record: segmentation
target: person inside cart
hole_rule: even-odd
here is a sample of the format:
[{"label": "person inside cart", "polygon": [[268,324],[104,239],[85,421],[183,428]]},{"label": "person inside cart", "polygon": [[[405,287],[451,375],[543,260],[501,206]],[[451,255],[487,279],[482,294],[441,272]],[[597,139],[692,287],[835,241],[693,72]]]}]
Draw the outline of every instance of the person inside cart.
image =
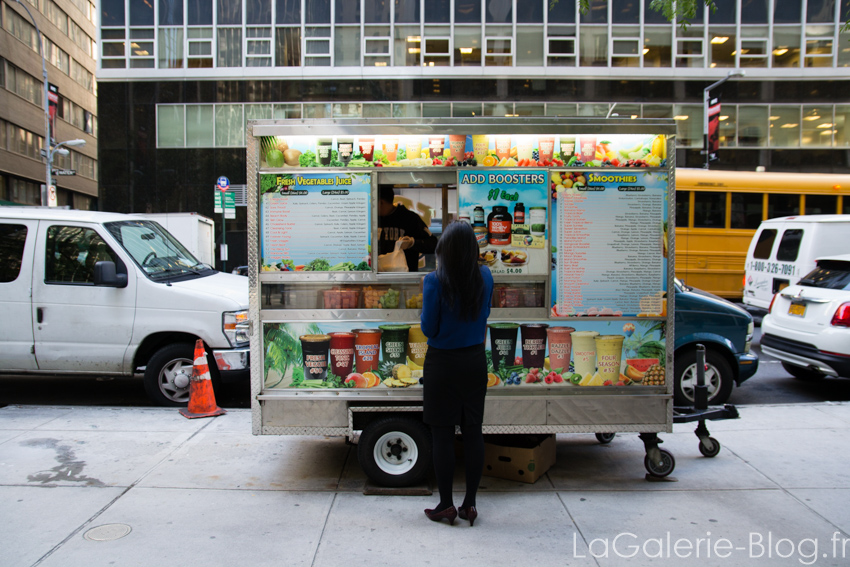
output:
[{"label": "person inside cart", "polygon": [[380,186],[379,193],[378,212],[379,216],[378,223],[379,229],[378,244],[379,254],[386,254],[393,251],[397,241],[401,241],[401,248],[404,252],[409,272],[418,272],[419,254],[433,254],[437,245],[437,239],[430,231],[420,216],[416,213],[409,210],[401,204],[393,204],[395,193],[391,186]]}]

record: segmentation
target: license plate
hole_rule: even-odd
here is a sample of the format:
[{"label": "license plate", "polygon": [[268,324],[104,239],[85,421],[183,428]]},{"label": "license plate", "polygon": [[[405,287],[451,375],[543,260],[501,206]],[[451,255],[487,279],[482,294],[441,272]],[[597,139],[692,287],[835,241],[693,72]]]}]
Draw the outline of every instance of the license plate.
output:
[{"label": "license plate", "polygon": [[789,315],[803,317],[805,316],[806,306],[804,303],[791,303],[789,307],[789,312],[788,310]]}]

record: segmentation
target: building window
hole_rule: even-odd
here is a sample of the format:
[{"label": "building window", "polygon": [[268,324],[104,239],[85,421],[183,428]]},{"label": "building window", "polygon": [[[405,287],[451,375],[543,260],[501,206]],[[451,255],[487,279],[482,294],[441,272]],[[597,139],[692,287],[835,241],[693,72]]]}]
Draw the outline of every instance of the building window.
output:
[{"label": "building window", "polygon": [[159,28],[158,33],[158,64],[159,68],[183,68],[183,49],[184,45],[183,34],[183,28],[173,28]]},{"label": "building window", "polygon": [[184,105],[159,105],[157,108],[157,147],[166,148],[180,148],[184,147]]},{"label": "building window", "polygon": [[[807,34],[805,45],[805,67],[809,68],[814,67],[832,67],[833,61],[833,37],[829,36],[823,37],[812,37]],[[823,32],[828,30],[816,30]]]},{"label": "building window", "polygon": [[273,119],[299,119],[302,117],[301,106],[300,104],[275,104],[273,110]]},{"label": "building window", "polygon": [[[365,37],[364,42],[364,66],[375,66],[383,67],[391,65],[391,57],[390,52],[391,38],[387,36],[381,37]],[[372,33],[389,34],[389,28],[373,29]],[[371,31],[367,29],[367,34]]]},{"label": "building window", "polygon": [[217,67],[242,67],[242,28],[217,28],[217,35],[218,39],[217,46]]},{"label": "building window", "polygon": [[766,106],[761,106],[739,105],[738,110],[738,146],[743,147],[763,147],[767,146],[768,140],[768,110]]},{"label": "building window", "polygon": [[270,27],[249,27],[246,32],[247,36],[246,66],[251,67],[272,67],[271,46],[271,41],[272,31]]},{"label": "building window", "polygon": [[[454,66],[481,66],[481,26],[456,26],[454,30]],[[436,38],[427,38],[428,43],[437,43]],[[488,49],[490,48],[488,40]],[[488,59],[490,58],[488,50]]]},{"label": "building window", "polygon": [[305,43],[305,51],[304,64],[307,66],[331,66],[330,27],[308,27],[304,29],[306,34]]},{"label": "building window", "polygon": [[395,4],[395,22],[400,23],[420,23],[420,4],[419,0],[394,0]]},{"label": "building window", "polygon": [[581,27],[580,40],[580,65],[584,67],[608,67],[608,28],[605,26],[588,26]]},{"label": "building window", "polygon": [[310,0],[305,2],[305,22],[309,24],[313,23],[318,24],[329,24],[331,20],[330,16],[331,12],[330,5],[330,0]]},{"label": "building window", "polygon": [[832,135],[834,132],[834,124],[831,106],[820,106],[804,105],[802,109],[802,145],[812,147],[832,147]]},{"label": "building window", "polygon": [[671,67],[672,43],[672,26],[658,27],[660,26],[644,26],[644,33],[643,60],[643,67]]},{"label": "building window", "polygon": [[246,24],[250,26],[267,26],[272,24],[271,11],[271,0],[246,0]]},{"label": "building window", "polygon": [[125,68],[125,29],[121,28],[102,28],[101,33],[102,42],[101,67],[105,69],[110,68]]},{"label": "building window", "polygon": [[393,42],[394,50],[394,65],[399,66],[419,66],[421,55],[421,47],[422,43],[419,28],[412,26],[395,26]]},{"label": "building window", "polygon": [[[676,67],[704,67],[704,40],[700,29],[698,37],[676,37]],[[696,30],[689,28],[689,33],[696,33]]]},{"label": "building window", "polygon": [[486,50],[485,65],[490,66],[511,66],[513,59],[512,38],[507,35],[502,37],[486,37]]},{"label": "building window", "polygon": [[215,130],[214,109],[213,105],[186,105],[186,147],[194,148],[207,147],[214,147],[215,143]]},{"label": "building window", "polygon": [[275,62],[275,66],[301,66],[301,27],[278,27],[276,31]]},{"label": "building window", "polygon": [[642,52],[640,45],[640,38],[616,37],[612,39],[612,50],[611,65],[614,67],[636,67],[640,66],[640,60]]},{"label": "building window", "polygon": [[733,105],[722,105],[719,120],[719,143],[721,147],[735,147],[737,144],[737,107]]},{"label": "building window", "polygon": [[[835,118],[835,127],[834,142],[836,147],[845,147],[850,146],[850,105],[836,105],[834,110]],[[850,203],[850,195],[844,199]]]},{"label": "building window", "polygon": [[773,30],[773,46],[772,55],[773,57],[772,66],[779,68],[790,68],[799,67],[801,59],[800,26],[789,26],[777,27],[775,26]]},{"label": "building window", "polygon": [[516,66],[544,66],[544,52],[543,48],[544,40],[544,31],[542,27],[538,26],[518,26],[516,30],[517,45],[516,48]]},{"label": "building window", "polygon": [[211,27],[195,28],[189,27],[187,31],[188,54],[187,63],[188,68],[213,68],[212,45],[213,32]]},{"label": "building window", "polygon": [[454,0],[455,8],[455,15],[454,19],[455,23],[481,23],[481,0]]},{"label": "building window", "polygon": [[242,0],[217,0],[217,24],[221,26],[242,25]]},{"label": "building window", "polygon": [[677,146],[688,147],[703,147],[703,105],[674,105],[673,110],[674,114],[673,118],[677,121]]},{"label": "building window", "polygon": [[155,33],[153,28],[131,28],[129,32],[130,34],[130,68],[155,68],[154,53],[154,35]]},{"label": "building window", "polygon": [[576,41],[574,37],[549,37],[547,41],[547,52],[546,54],[548,66],[575,66],[576,62]]},{"label": "building window", "polygon": [[129,0],[129,7],[130,11],[129,24],[131,26],[154,26],[154,10],[152,2],[148,0]]},{"label": "building window", "polygon": [[125,5],[124,0],[101,0],[101,26],[125,26]]},{"label": "building window", "polygon": [[361,31],[359,26],[336,26],[334,29],[334,66],[361,66]]},{"label": "building window", "polygon": [[747,37],[741,37],[740,41],[739,58],[739,66],[746,68],[766,68],[768,65],[768,58],[769,52],[768,48],[769,42],[767,38],[769,31],[766,27],[742,28],[742,35]]},{"label": "building window", "polygon": [[239,104],[217,104],[215,107],[215,143],[216,147],[240,147],[244,146],[245,121],[243,115],[243,105]]},{"label": "building window", "polygon": [[784,106],[772,105],[770,111],[770,146],[775,147],[800,147],[801,120],[801,108],[798,106]]},{"label": "building window", "polygon": [[[451,53],[451,37],[430,36],[426,36],[423,43],[424,45],[423,66],[449,66]],[[468,53],[463,53],[464,56],[474,56],[474,49],[468,47],[464,50],[472,50]],[[429,33],[428,27],[425,34]]]},{"label": "building window", "polygon": [[276,24],[301,24],[301,0],[275,0],[276,4]]}]

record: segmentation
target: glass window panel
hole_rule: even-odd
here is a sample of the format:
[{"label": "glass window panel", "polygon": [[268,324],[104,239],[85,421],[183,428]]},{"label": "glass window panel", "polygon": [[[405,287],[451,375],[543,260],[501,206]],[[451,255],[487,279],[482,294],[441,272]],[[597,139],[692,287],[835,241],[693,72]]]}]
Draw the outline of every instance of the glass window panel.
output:
[{"label": "glass window panel", "polygon": [[243,115],[243,105],[239,104],[217,104],[215,107],[215,143],[216,147],[233,147],[244,146],[244,139],[245,123]]},{"label": "glass window panel", "polygon": [[694,194],[694,228],[725,228],[726,194],[721,192],[710,192],[696,191]]},{"label": "glass window panel", "polygon": [[741,67],[751,68],[756,67],[767,67],[767,55],[768,57],[767,47],[768,43],[766,39],[748,39],[742,38],[739,59]]},{"label": "glass window panel", "polygon": [[125,5],[124,0],[101,0],[101,26],[125,26]]},{"label": "glass window panel", "polygon": [[607,104],[597,104],[586,103],[578,105],[578,115],[585,117],[603,117],[607,116],[610,106]]},{"label": "glass window panel", "polygon": [[246,23],[249,25],[267,25],[271,24],[271,0],[246,0]]},{"label": "glass window panel", "polygon": [[275,66],[301,66],[301,29],[297,27],[276,28]]},{"label": "glass window panel", "polygon": [[303,106],[303,110],[304,118],[312,119],[317,118],[331,118],[331,104],[304,104]]},{"label": "glass window panel", "polygon": [[330,55],[330,44],[329,40],[321,40],[309,40],[306,45],[306,53],[309,55]]},{"label": "glass window panel", "polygon": [[420,62],[420,54],[422,42],[419,28],[411,26],[395,26],[393,44],[394,45],[395,65],[400,66],[418,66]]},{"label": "glass window panel", "polygon": [[786,261],[791,262],[796,261],[804,232],[804,229],[786,229],[783,234],[780,241],[776,256],[778,261]]},{"label": "glass window panel", "polygon": [[677,146],[688,147],[703,147],[703,105],[674,105],[673,110],[677,125]]},{"label": "glass window panel", "polygon": [[451,15],[451,0],[429,0],[424,3],[424,21],[427,23],[449,23]]},{"label": "glass window panel", "polygon": [[212,25],[212,0],[191,0],[188,2],[187,13],[187,20],[189,25]]},{"label": "glass window panel", "polygon": [[102,68],[125,68],[125,63],[124,59],[102,59],[101,64]]},{"label": "glass window panel", "polygon": [[738,120],[738,146],[745,147],[763,147],[767,146],[768,138],[768,108],[764,106],[739,105],[738,109],[739,113]]},{"label": "glass window panel", "polygon": [[800,41],[800,26],[793,26],[791,27],[775,27],[774,29],[773,52],[773,67],[799,67],[801,46]]},{"label": "glass window panel", "polygon": [[159,68],[183,68],[183,28],[160,28],[158,36],[158,50]]},{"label": "glass window panel", "polygon": [[805,195],[805,214],[809,215],[814,214],[835,214],[838,212],[837,205],[837,196],[827,195]]},{"label": "glass window panel", "polygon": [[[424,62],[430,66],[449,66],[449,61],[448,57],[450,42],[448,38],[429,38],[424,39],[425,53]],[[469,55],[474,55],[474,51]]]},{"label": "glass window panel", "polygon": [[802,0],[785,0],[778,2],[774,2],[774,23],[778,24],[787,23],[800,23],[802,20]]},{"label": "glass window panel", "polygon": [[305,23],[330,23],[330,0],[310,0],[305,3]]},{"label": "glass window panel", "polygon": [[281,24],[301,24],[301,0],[276,0],[276,23]]},{"label": "glass window panel", "polygon": [[513,115],[514,111],[513,107],[514,107],[513,103],[507,102],[503,103],[483,103],[482,116],[490,116],[501,117]]},{"label": "glass window panel", "polygon": [[512,4],[511,0],[485,0],[485,15],[487,23],[512,23]]},{"label": "glass window panel", "polygon": [[512,62],[511,51],[511,38],[506,38],[502,39],[486,38],[486,51],[487,55],[485,59],[485,65],[492,66],[511,66]]},{"label": "glass window panel", "polygon": [[735,59],[736,45],[737,42],[735,28],[727,27],[718,27],[712,26],[709,31],[710,51],[711,56],[710,63],[710,67],[736,67]]},{"label": "glass window panel", "polygon": [[334,28],[335,37],[334,48],[335,54],[334,65],[339,66],[360,66],[361,46],[360,40],[361,34],[360,27],[337,27]]},{"label": "glass window panel", "polygon": [[362,105],[363,118],[385,118],[392,117],[392,113],[391,104],[387,103],[368,103]]},{"label": "glass window panel", "polygon": [[757,229],[762,221],[763,205],[763,198],[762,194],[752,193],[732,193],[731,198],[731,223],[730,228],[735,229]]},{"label": "glass window panel", "polygon": [[454,103],[452,106],[452,117],[467,117],[482,116],[482,105],[479,103]]},{"label": "glass window panel", "polygon": [[804,105],[802,109],[803,116],[802,121],[802,145],[807,146],[818,147],[831,146],[833,130],[832,106],[822,106]]},{"label": "glass window panel", "polygon": [[[668,20],[664,16],[660,9],[653,9],[650,1],[644,0],[644,24],[669,24]],[[693,23],[697,23],[696,18]],[[698,12],[700,11],[698,6]]]},{"label": "glass window panel", "polygon": [[167,26],[182,25],[183,23],[183,0],[159,0],[159,25]]},{"label": "glass window panel", "polygon": [[722,105],[719,120],[719,145],[722,147],[735,147],[737,143],[737,107],[733,105]]},{"label": "glass window panel", "polygon": [[709,21],[713,24],[736,24],[736,0],[712,0],[715,7],[713,11],[709,9]]},{"label": "glass window panel", "polygon": [[607,27],[597,26],[583,26],[580,38],[580,66],[608,66],[608,32]]},{"label": "glass window panel", "polygon": [[644,39],[643,62],[645,67],[670,67],[672,63],[672,27],[651,26],[644,28]]},{"label": "glass window panel", "polygon": [[301,104],[275,104],[273,111],[273,119],[301,119]]},{"label": "glass window panel", "polygon": [[768,0],[741,0],[741,24],[759,24],[768,23]]},{"label": "glass window panel", "polygon": [[547,2],[548,16],[548,23],[576,23],[576,4],[575,0],[560,0],[555,3]]},{"label": "glass window panel", "polygon": [[[364,17],[366,23],[390,23],[390,12],[391,0],[364,0]],[[337,15],[339,18],[339,6],[341,2],[337,1]],[[356,23],[359,23],[359,7],[358,5]],[[349,4],[360,4],[357,2],[350,2],[343,2]],[[341,20],[337,19],[338,23]]]},{"label": "glass window panel", "polygon": [[578,116],[577,109],[577,105],[573,103],[548,103],[546,106],[546,116],[552,116],[573,117]]},{"label": "glass window panel", "polygon": [[103,50],[103,57],[124,57],[124,42],[102,42]]},{"label": "glass window panel", "polygon": [[45,282],[63,282],[83,284],[90,284],[94,282],[94,263],[99,260],[115,261],[115,254],[94,230],[82,227],[53,225],[47,229],[45,276]]},{"label": "glass window panel", "polygon": [[392,110],[393,117],[398,118],[417,118],[421,117],[421,105],[418,103],[393,103]]},{"label": "glass window panel", "polygon": [[242,24],[242,0],[217,0],[217,23],[219,26],[224,25],[238,25]]},{"label": "glass window panel", "polygon": [[186,105],[186,147],[214,147],[214,107],[211,105]]},{"label": "glass window panel", "polygon": [[845,196],[843,199],[842,212],[840,213],[845,214],[850,214],[850,196]]},{"label": "glass window panel", "polygon": [[835,0],[807,0],[807,23],[831,23],[835,21]]},{"label": "glass window panel", "polygon": [[640,19],[640,0],[611,0],[612,23],[639,23]]},{"label": "glass window panel", "polygon": [[154,23],[154,13],[153,4],[147,0],[129,0],[130,18],[130,26],[144,26],[148,25],[152,26]]},{"label": "glass window panel", "polygon": [[765,229],[759,234],[753,254],[754,258],[759,259],[770,259],[773,246],[774,245],[777,233],[777,229]]},{"label": "glass window panel", "polygon": [[688,228],[690,203],[689,201],[690,193],[689,191],[676,191],[675,200],[676,198],[676,227]]},{"label": "glass window panel", "polygon": [[420,20],[420,0],[395,0],[395,22],[400,23],[418,23]]},{"label": "glass window panel", "polygon": [[800,143],[801,121],[800,110],[802,109],[798,106],[781,106],[773,105],[770,109],[770,147],[799,147]]},{"label": "glass window panel", "polygon": [[481,4],[480,0],[455,0],[455,23],[481,23]]},{"label": "glass window panel", "polygon": [[516,57],[516,61],[517,65],[540,66],[544,65],[544,51],[543,47],[544,37],[544,31],[542,27],[521,26],[517,26],[516,33],[517,40]]},{"label": "glass window panel", "polygon": [[273,117],[272,106],[271,104],[245,104],[245,116],[246,124],[248,120],[270,119]]},{"label": "glass window panel", "polygon": [[520,2],[519,6],[522,8],[517,11],[516,20],[518,24],[527,23],[543,23],[543,13],[549,3],[547,0],[527,0],[524,2]]},{"label": "glass window panel", "polygon": [[[835,108],[835,131],[834,142],[836,147],[843,147],[850,146],[850,105],[837,105]],[[845,199],[850,202],[850,194]]]},{"label": "glass window panel", "polygon": [[[339,24],[356,23],[360,23],[360,2],[351,0],[343,1],[337,0],[335,3],[335,23]],[[368,15],[368,7],[371,2],[382,2],[382,0],[365,0],[367,7],[367,17],[366,21],[369,22]],[[383,0],[385,3],[387,0]]]},{"label": "glass window panel", "polygon": [[218,28],[218,36],[217,67],[242,67],[242,45],[241,28]]},{"label": "glass window panel", "polygon": [[588,0],[589,8],[586,13],[580,15],[580,19],[581,23],[586,23],[603,24],[608,22],[608,4],[607,0]]},{"label": "glass window panel", "polygon": [[157,146],[162,148],[169,147],[179,148],[184,146],[184,109],[183,105],[161,105],[157,107]]},{"label": "glass window panel", "polygon": [[359,103],[338,103],[332,105],[332,114],[334,118],[359,118],[363,116],[363,104]]},{"label": "glass window panel", "polygon": [[800,195],[768,194],[768,213],[767,218],[773,218],[798,215],[800,212]]},{"label": "glass window panel", "polygon": [[831,38],[825,39],[806,39],[806,54],[805,67],[832,67],[833,42]]},{"label": "glass window panel", "polygon": [[422,108],[422,117],[441,118],[447,118],[452,116],[451,103],[423,103]]},{"label": "glass window panel", "polygon": [[541,103],[537,104],[525,103],[516,103],[514,113],[520,116],[545,116],[545,105]]}]

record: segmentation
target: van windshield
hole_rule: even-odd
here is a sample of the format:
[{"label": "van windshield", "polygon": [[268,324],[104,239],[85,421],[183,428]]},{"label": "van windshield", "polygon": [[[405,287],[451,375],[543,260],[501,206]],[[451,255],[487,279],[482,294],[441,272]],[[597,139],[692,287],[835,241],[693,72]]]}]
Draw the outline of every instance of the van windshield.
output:
[{"label": "van windshield", "polygon": [[105,223],[108,230],[152,280],[161,280],[208,275],[215,271],[209,266],[201,263],[178,241],[156,222],[139,220]]}]

